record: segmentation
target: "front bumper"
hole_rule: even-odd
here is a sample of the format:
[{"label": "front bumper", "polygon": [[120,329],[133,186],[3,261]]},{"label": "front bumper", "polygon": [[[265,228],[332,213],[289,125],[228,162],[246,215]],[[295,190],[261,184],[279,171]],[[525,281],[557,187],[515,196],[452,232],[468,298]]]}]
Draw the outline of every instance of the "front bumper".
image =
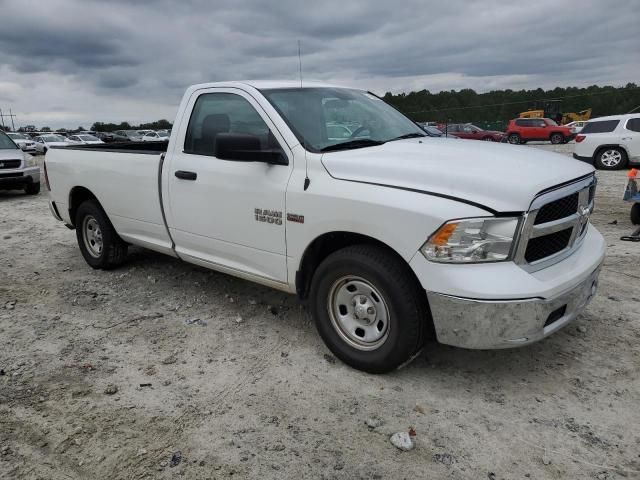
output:
[{"label": "front bumper", "polygon": [[443,343],[466,348],[483,349],[508,348],[530,344],[551,335],[571,322],[586,306],[596,294],[600,266],[571,290],[550,299],[530,299],[507,301],[487,301],[463,298],[428,292],[428,298],[433,317],[448,320],[434,322],[438,340]]},{"label": "front bumper", "polygon": [[13,189],[20,189],[28,184],[40,182],[40,171],[39,167],[30,167],[20,170],[0,170],[0,189],[6,190]]},{"label": "front bumper", "polygon": [[569,256],[555,264],[540,270],[529,272],[512,262],[457,265],[428,262],[420,252],[411,259],[410,264],[427,294],[438,342],[466,348],[486,349],[514,347],[528,344],[548,336],[566,325],[582,311],[595,293],[599,271],[605,255],[605,242],[601,234],[590,224],[580,247]]}]

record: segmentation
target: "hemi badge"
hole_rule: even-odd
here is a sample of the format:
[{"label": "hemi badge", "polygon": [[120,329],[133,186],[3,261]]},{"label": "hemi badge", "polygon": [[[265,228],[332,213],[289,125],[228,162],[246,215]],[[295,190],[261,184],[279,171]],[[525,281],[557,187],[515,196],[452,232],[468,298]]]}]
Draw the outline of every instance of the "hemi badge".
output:
[{"label": "hemi badge", "polygon": [[304,217],[305,216],[296,214],[288,213],[287,216],[287,221],[289,221],[299,223],[304,223]]}]

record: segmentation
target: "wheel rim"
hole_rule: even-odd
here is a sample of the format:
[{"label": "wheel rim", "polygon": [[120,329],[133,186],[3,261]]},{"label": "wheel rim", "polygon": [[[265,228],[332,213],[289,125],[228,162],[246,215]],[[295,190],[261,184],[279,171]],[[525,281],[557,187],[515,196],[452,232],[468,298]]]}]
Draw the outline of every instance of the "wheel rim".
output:
[{"label": "wheel rim", "polygon": [[622,154],[618,150],[610,149],[603,152],[601,156],[601,160],[602,164],[608,167],[615,167],[619,165],[622,160]]},{"label": "wheel rim", "polygon": [[90,215],[84,216],[82,227],[82,233],[85,246],[90,255],[96,258],[100,258],[103,248],[103,241],[101,229],[96,219]]},{"label": "wheel rim", "polygon": [[389,333],[389,311],[385,300],[376,287],[362,277],[346,276],[335,281],[330,289],[327,302],[327,307],[333,327],[343,340],[356,349],[367,351],[378,349],[386,340]]},{"label": "wheel rim", "polygon": [[491,137],[487,137],[483,139],[485,140],[483,141],[487,141],[491,142],[496,141]]},{"label": "wheel rim", "polygon": [[508,138],[510,144],[515,144],[519,143],[519,137],[515,135],[513,135]]},{"label": "wheel rim", "polygon": [[562,139],[559,135],[553,135],[551,138],[551,142],[554,144],[558,144],[561,143]]}]

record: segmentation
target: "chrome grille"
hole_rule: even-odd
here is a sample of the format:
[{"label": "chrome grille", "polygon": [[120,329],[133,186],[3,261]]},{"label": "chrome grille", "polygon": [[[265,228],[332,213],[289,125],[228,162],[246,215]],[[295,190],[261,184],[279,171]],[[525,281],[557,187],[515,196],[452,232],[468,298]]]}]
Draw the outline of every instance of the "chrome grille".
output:
[{"label": "chrome grille", "polygon": [[590,215],[594,208],[595,190],[596,180],[594,176],[590,176],[562,186],[537,196],[532,203],[530,209],[526,214],[514,260],[527,270],[532,271],[541,269],[558,262],[577,249],[586,233]]}]

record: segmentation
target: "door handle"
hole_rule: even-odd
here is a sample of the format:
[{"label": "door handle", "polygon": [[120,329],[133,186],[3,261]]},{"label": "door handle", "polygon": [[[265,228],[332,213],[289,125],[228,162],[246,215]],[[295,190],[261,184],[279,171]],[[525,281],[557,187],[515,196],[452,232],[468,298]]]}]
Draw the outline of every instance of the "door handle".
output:
[{"label": "door handle", "polygon": [[185,171],[179,170],[175,172],[175,176],[180,179],[188,180],[192,180],[192,181],[197,179],[197,173],[195,172]]}]

